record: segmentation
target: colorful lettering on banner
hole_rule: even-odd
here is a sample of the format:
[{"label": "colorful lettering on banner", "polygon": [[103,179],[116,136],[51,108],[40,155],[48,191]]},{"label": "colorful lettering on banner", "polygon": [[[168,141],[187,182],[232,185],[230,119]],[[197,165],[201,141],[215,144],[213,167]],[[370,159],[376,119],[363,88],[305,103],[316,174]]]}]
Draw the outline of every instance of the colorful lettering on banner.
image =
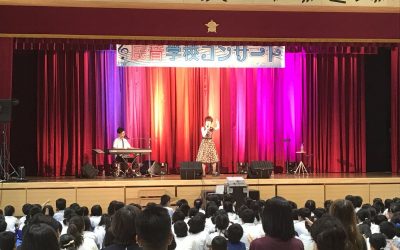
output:
[{"label": "colorful lettering on banner", "polygon": [[117,66],[136,66],[159,67],[220,67],[243,68],[281,68],[285,67],[285,46],[243,46],[201,45],[117,45]]}]

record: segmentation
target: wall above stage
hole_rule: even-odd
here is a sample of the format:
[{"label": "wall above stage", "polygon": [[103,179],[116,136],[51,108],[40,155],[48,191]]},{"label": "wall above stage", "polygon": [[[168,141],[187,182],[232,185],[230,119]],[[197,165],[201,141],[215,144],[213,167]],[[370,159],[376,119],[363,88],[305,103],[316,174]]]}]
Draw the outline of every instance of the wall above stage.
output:
[{"label": "wall above stage", "polygon": [[119,39],[146,40],[218,41],[265,42],[271,41],[302,42],[365,42],[400,43],[400,13],[366,13],[344,12],[310,12],[270,11],[236,11],[141,9],[53,7],[16,6],[0,6],[0,36],[5,37],[81,38]]}]

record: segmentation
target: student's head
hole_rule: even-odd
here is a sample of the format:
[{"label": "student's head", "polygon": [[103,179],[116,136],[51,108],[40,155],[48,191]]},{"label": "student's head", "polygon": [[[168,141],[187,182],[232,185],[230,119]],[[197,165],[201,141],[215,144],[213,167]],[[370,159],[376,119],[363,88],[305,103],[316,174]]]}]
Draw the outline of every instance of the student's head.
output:
[{"label": "student's head", "polygon": [[328,212],[324,209],[326,208],[317,208],[314,210],[314,214],[315,218],[319,219],[320,218],[325,214]]},{"label": "student's head", "polygon": [[160,199],[160,205],[163,206],[169,206],[170,200],[171,199],[169,195],[165,194],[166,195],[162,195]]},{"label": "student's head", "polygon": [[254,223],[255,215],[253,210],[251,209],[244,209],[240,214],[240,218],[242,219],[243,223]]},{"label": "student's head", "polygon": [[318,250],[344,250],[346,246],[347,238],[346,232],[340,220],[330,215],[324,215],[319,219],[315,221],[311,227],[311,235],[316,245]]},{"label": "student's head", "polygon": [[384,234],[388,239],[393,239],[396,233],[395,229],[395,225],[393,223],[386,221],[384,222],[383,222],[379,225],[380,229],[380,232]]},{"label": "student's head", "polygon": [[228,229],[228,238],[229,242],[233,243],[234,244],[239,243],[243,235],[243,229],[241,225],[239,224],[232,224]]},{"label": "student's head", "polygon": [[381,200],[379,201],[378,199],[376,202],[375,200],[372,206],[375,208],[377,214],[382,214],[384,212],[385,208],[384,204]]},{"label": "student's head", "polygon": [[[301,220],[305,220],[306,218],[310,218],[311,216],[311,210],[308,208],[299,208],[297,214],[298,212],[298,218]],[[315,212],[315,209],[314,210]]]},{"label": "student's head", "polygon": [[371,222],[371,214],[370,210],[366,208],[363,208],[359,210],[356,214],[357,218],[359,223],[365,223],[370,224]]},{"label": "student's head", "polygon": [[83,232],[85,228],[84,220],[82,216],[81,216],[75,215],[77,216],[73,216],[69,221],[69,225],[67,231],[68,234],[72,235],[75,239],[75,243],[76,247],[78,247],[82,245],[83,241]]},{"label": "student's head", "polygon": [[188,204],[188,201],[185,199],[181,199],[176,202],[176,206],[179,208],[184,204]]},{"label": "student's head", "polygon": [[68,225],[71,218],[77,215],[75,211],[76,210],[74,210],[70,208],[66,208],[64,212],[64,219],[63,221],[64,225]]},{"label": "student's head", "polygon": [[60,248],[62,250],[75,250],[77,249],[75,245],[75,239],[72,235],[68,234],[64,234],[62,235],[61,235],[59,240]]},{"label": "student's head", "polygon": [[102,214],[100,219],[99,226],[104,226],[107,230],[111,225],[111,217],[107,214]]},{"label": "student's head", "polygon": [[186,217],[187,217],[189,212],[190,208],[188,204],[183,204],[179,207],[180,209],[183,213],[185,216]]},{"label": "student's head", "polygon": [[46,205],[42,208],[42,212],[44,215],[53,216],[54,214],[54,210],[52,206],[50,205]]},{"label": "student's head", "polygon": [[386,243],[387,244],[385,235],[381,233],[373,233],[369,239],[369,243],[370,243],[371,250],[378,250],[383,249],[386,247]]},{"label": "student's head", "polygon": [[57,235],[53,228],[48,225],[44,223],[37,224],[33,224],[29,226],[25,232],[21,246],[21,250],[54,250],[59,249],[58,238],[57,240]]},{"label": "student's head", "polygon": [[314,200],[307,200],[305,203],[304,208],[308,208],[312,213],[316,208],[316,204]]},{"label": "student's head", "polygon": [[84,231],[93,231],[93,227],[92,229],[90,218],[87,216],[83,216],[84,222]]},{"label": "student's head", "polygon": [[233,203],[230,201],[224,201],[223,204],[223,208],[227,213],[231,213],[235,212],[233,210]]},{"label": "student's head", "polygon": [[0,249],[3,250],[13,250],[15,245],[15,241],[16,241],[14,233],[10,232],[1,232],[0,235]]},{"label": "student's head", "polygon": [[89,216],[89,211],[88,207],[84,206],[81,207],[82,212],[82,216]]},{"label": "student's head", "polygon": [[175,223],[179,221],[184,221],[185,217],[185,215],[180,209],[176,209],[173,214],[172,217],[172,223]]},{"label": "student's head", "polygon": [[167,210],[160,206],[150,206],[143,210],[137,217],[136,222],[136,226],[137,238],[139,245],[143,247],[144,250],[150,249],[165,250],[171,243],[173,238],[171,230],[171,220]]},{"label": "student's head", "polygon": [[117,129],[117,133],[120,138],[123,138],[125,135],[125,129],[121,127],[118,127]]},{"label": "student's head", "polygon": [[390,209],[390,206],[393,201],[392,199],[385,199],[384,203],[385,209]]},{"label": "student's head", "polygon": [[286,241],[294,237],[295,235],[294,227],[293,222],[291,217],[292,209],[288,201],[281,197],[275,197],[266,201],[265,209],[263,210],[262,223],[265,234],[271,237]]},{"label": "student's head", "polygon": [[66,206],[66,200],[62,198],[60,198],[56,200],[56,210],[58,211],[65,210]]},{"label": "student's head", "polygon": [[188,235],[188,229],[187,224],[183,221],[178,221],[172,226],[174,226],[174,230],[176,237],[180,238],[185,237]]},{"label": "student's head", "polygon": [[353,199],[353,206],[356,208],[360,208],[362,206],[363,200],[361,196],[354,196]]},{"label": "student's head", "polygon": [[226,230],[228,228],[229,224],[229,219],[228,215],[224,214],[220,214],[215,217],[215,225],[216,229],[221,230],[219,231]]},{"label": "student's head", "polygon": [[393,214],[391,221],[395,226],[395,233],[398,238],[400,237],[400,212],[396,212],[398,213]]},{"label": "student's head", "polygon": [[95,205],[91,207],[91,216],[101,216],[102,214],[102,207],[99,205]]},{"label": "student's head", "polygon": [[111,222],[111,226],[110,230],[114,236],[114,242],[118,244],[124,245],[128,245],[134,243],[136,234],[135,222],[137,217],[140,212],[138,208],[128,205],[118,210],[114,215]]},{"label": "student's head", "polygon": [[28,225],[35,224],[44,223],[52,227],[58,235],[60,234],[62,230],[62,226],[61,223],[57,221],[57,220],[50,216],[45,215],[41,213],[37,213],[39,214],[35,214],[31,219]]},{"label": "student's head", "polygon": [[211,124],[213,122],[213,118],[210,116],[206,116],[204,120],[205,120],[205,124],[208,125],[206,124]]},{"label": "student's head", "polygon": [[23,214],[27,216],[28,214],[29,216],[29,212],[32,206],[31,204],[27,203],[23,205],[22,210]]},{"label": "student's head", "polygon": [[124,203],[119,201],[114,200],[112,201],[111,201],[108,207],[107,212],[111,217],[118,209],[119,209],[123,207],[124,207]]},{"label": "student's head", "polygon": [[400,212],[400,202],[396,201],[397,202],[392,202],[390,206],[389,213],[390,218],[394,213]]},{"label": "student's head", "polygon": [[202,199],[197,199],[195,200],[194,201],[194,207],[198,209],[199,211],[202,207],[203,202]]},{"label": "student's head", "polygon": [[13,216],[15,212],[15,208],[11,205],[7,205],[4,209],[4,215],[7,216]]},{"label": "student's head", "polygon": [[189,232],[193,234],[195,234],[199,233],[203,231],[205,227],[205,215],[201,213],[198,213],[197,215],[190,219],[188,223],[189,227]]},{"label": "student's head", "polygon": [[373,218],[373,222],[377,225],[380,225],[382,222],[387,221],[388,221],[387,217],[385,215],[382,214],[380,215],[375,216],[374,220]]},{"label": "student's head", "polygon": [[211,249],[214,250],[227,250],[227,241],[224,237],[220,236],[215,236],[217,237],[214,237],[211,243]]},{"label": "student's head", "polygon": [[188,213],[188,217],[191,218],[195,216],[195,215],[199,213],[199,210],[198,209],[193,207],[194,208],[190,208]]},{"label": "student's head", "polygon": [[210,204],[212,205],[207,205],[206,212],[206,216],[207,218],[211,217],[216,213],[214,212],[218,211],[218,207],[214,204]]}]

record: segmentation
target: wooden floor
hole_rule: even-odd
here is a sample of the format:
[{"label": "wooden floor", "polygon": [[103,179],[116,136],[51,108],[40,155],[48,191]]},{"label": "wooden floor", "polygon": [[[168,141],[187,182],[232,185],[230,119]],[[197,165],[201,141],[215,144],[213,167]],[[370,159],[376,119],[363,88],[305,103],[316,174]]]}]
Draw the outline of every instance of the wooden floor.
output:
[{"label": "wooden floor", "polygon": [[[192,203],[194,199],[199,198],[202,191],[215,190],[216,185],[225,184],[227,176],[243,176],[241,175],[223,175],[216,177],[209,176],[198,180],[181,180],[179,175],[169,175],[160,177],[146,178],[122,178],[100,177],[93,179],[81,179],[73,177],[47,178],[28,177],[28,182],[6,182],[0,183],[0,209],[10,204],[15,206],[17,215],[22,215],[21,206],[26,203],[37,203],[41,204],[47,201],[55,207],[55,199],[62,197],[67,199],[68,204],[75,202],[90,207],[95,204],[100,204],[105,210],[111,200],[119,200],[128,203],[139,203],[144,205],[148,202],[159,202],[159,197],[164,194],[170,195],[174,201],[184,198]],[[400,175],[395,175],[388,173],[369,173],[367,174],[316,174],[306,175],[276,174],[269,179],[245,179],[249,189],[259,191],[261,199],[266,199],[278,195],[294,201],[301,207],[309,199],[315,200],[318,206],[322,206],[325,200],[342,198],[346,195],[360,195],[365,202],[371,202],[376,196],[384,199],[400,196]]]}]

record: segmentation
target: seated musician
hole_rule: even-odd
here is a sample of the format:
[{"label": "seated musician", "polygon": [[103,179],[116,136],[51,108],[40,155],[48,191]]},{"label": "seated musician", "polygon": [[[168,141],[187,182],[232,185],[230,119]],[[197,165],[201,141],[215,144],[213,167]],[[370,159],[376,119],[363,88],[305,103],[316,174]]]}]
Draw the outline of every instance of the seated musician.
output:
[{"label": "seated musician", "polygon": [[[114,140],[113,144],[113,148],[116,149],[130,149],[132,148],[130,144],[125,137],[125,132],[124,128],[120,127],[117,129],[118,137]],[[126,170],[129,166],[128,162],[129,163],[132,163],[134,160],[134,158],[129,156],[130,155],[122,154],[117,154],[115,160],[117,163],[121,163],[123,171],[124,170]]]}]

